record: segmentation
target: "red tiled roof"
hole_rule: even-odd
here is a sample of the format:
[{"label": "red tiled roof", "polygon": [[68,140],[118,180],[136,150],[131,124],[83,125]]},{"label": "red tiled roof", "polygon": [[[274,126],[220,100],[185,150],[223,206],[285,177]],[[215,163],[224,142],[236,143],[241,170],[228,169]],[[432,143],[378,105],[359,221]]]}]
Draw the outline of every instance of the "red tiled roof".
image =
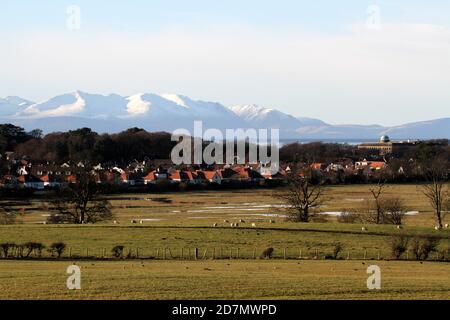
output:
[{"label": "red tiled roof", "polygon": [[156,179],[156,174],[155,176],[156,171],[153,171],[151,172],[146,176],[144,178],[145,181],[155,181]]}]

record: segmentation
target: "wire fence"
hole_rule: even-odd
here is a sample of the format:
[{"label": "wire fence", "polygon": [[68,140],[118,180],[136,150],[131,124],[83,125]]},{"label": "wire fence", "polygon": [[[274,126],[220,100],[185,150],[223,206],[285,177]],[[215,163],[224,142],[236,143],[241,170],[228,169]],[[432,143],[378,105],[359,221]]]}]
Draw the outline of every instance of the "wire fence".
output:
[{"label": "wire fence", "polygon": [[[5,255],[5,251],[0,255],[0,259],[39,259],[48,260],[52,259],[56,260],[60,259],[89,260],[122,260],[127,259],[134,260],[166,260],[191,261],[214,260],[256,260],[263,259],[286,260],[392,260],[392,254],[386,250],[371,249],[363,250],[342,250],[336,253],[332,249],[296,248],[291,247],[283,248],[274,248],[270,253],[266,252],[268,248],[245,247],[209,247],[205,248],[197,247],[167,247],[145,248],[138,247],[132,248],[122,248],[122,250],[113,252],[110,248],[79,248],[69,247],[59,256],[54,252],[50,252],[46,250],[37,251],[33,251],[27,255],[16,251],[12,250]],[[449,261],[449,255],[445,252],[434,252],[428,257],[427,261]],[[412,251],[409,250],[403,254],[401,258],[395,260],[413,261],[417,260]]]}]

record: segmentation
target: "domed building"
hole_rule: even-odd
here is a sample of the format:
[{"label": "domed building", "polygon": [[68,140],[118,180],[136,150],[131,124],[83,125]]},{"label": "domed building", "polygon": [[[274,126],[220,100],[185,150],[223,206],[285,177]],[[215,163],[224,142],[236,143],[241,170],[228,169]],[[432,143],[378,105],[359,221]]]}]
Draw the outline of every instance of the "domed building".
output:
[{"label": "domed building", "polygon": [[384,155],[403,152],[410,148],[415,146],[421,142],[417,141],[391,141],[390,137],[384,134],[380,139],[378,143],[365,143],[358,145],[358,149],[367,150],[374,150],[379,151],[379,155]]}]

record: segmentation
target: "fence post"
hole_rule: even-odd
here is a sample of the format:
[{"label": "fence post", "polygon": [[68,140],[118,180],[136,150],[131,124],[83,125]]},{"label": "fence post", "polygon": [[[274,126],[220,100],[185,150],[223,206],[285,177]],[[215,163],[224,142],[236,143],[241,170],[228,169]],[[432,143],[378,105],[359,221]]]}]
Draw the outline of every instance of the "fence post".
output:
[{"label": "fence post", "polygon": [[287,256],[286,248],[284,248],[284,260],[286,260]]},{"label": "fence post", "polygon": [[350,260],[350,251],[348,251],[347,260]]},{"label": "fence post", "polygon": [[254,248],[253,251],[253,258],[255,261],[256,257],[256,248]]},{"label": "fence post", "polygon": [[139,248],[136,248],[136,258],[139,259]]},{"label": "fence post", "polygon": [[157,248],[156,257],[157,261],[159,258],[159,256],[160,248]]},{"label": "fence post", "polygon": [[378,252],[378,260],[380,260],[381,256],[381,254],[379,250]]},{"label": "fence post", "polygon": [[299,258],[301,261],[302,257],[302,251],[303,250],[299,249]]},{"label": "fence post", "polygon": [[232,248],[230,248],[230,259],[231,261],[233,257],[232,256]]},{"label": "fence post", "polygon": [[367,256],[367,250],[365,250],[364,253],[364,260],[366,260]]},{"label": "fence post", "polygon": [[194,252],[195,260],[198,260],[198,248],[195,248]]}]

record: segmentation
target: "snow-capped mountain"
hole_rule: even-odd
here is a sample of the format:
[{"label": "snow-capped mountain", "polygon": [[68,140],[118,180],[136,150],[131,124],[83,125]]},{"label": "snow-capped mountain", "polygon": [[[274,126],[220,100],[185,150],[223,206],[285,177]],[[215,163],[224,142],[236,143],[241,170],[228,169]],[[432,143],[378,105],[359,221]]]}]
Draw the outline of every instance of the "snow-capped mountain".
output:
[{"label": "snow-capped mountain", "polygon": [[179,128],[184,128],[192,132],[194,121],[201,120],[204,128],[230,129],[247,128],[271,128],[280,129],[280,138],[299,139],[375,139],[386,133],[394,139],[413,139],[450,138],[450,118],[413,123],[394,127],[350,125],[331,125],[317,119],[301,117],[295,117],[272,108],[266,108],[255,105],[236,106],[229,108],[217,102],[194,100],[183,95],[146,93],[127,96],[112,94],[108,95],[92,94],[80,91],[75,91],[70,93],[59,95],[43,102],[36,103],[17,97],[7,97],[0,100],[0,123],[12,123],[23,127],[28,130],[40,128],[46,132],[71,130],[83,127],[89,127],[98,132],[116,132],[133,127],[140,127],[150,131],[172,131]]},{"label": "snow-capped mountain", "polygon": [[250,125],[254,126],[257,128],[273,128],[278,129],[282,128],[285,130],[295,130],[302,127],[302,121],[290,115],[286,114],[274,109],[265,108],[255,105],[247,105],[243,106],[235,106],[230,109]]},{"label": "snow-capped mountain", "polygon": [[8,97],[1,99],[0,97],[0,117],[5,117],[14,115],[19,112],[23,111],[26,108],[33,104],[33,102],[14,96],[8,96]]}]

